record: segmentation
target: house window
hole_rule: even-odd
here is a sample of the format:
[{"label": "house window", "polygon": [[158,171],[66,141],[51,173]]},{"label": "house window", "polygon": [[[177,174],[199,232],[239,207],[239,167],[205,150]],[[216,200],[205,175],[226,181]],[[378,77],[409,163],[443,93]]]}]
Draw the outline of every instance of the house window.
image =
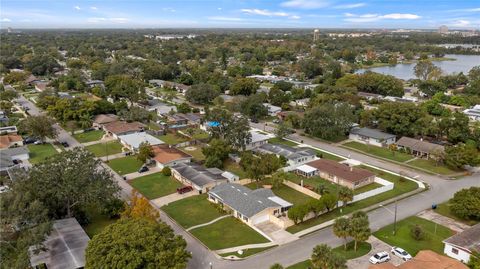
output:
[{"label": "house window", "polygon": [[248,222],[248,218],[245,216],[243,216],[243,220],[247,222]]},{"label": "house window", "polygon": [[452,253],[456,255],[458,255],[459,251],[458,249],[454,248],[452,248]]}]

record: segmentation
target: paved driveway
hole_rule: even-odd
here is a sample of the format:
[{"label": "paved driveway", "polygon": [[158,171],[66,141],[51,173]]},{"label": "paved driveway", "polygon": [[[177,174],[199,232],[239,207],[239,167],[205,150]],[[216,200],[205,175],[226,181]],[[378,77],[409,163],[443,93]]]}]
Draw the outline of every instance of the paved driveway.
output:
[{"label": "paved driveway", "polygon": [[185,198],[188,197],[194,196],[199,194],[198,191],[193,190],[193,191],[188,192],[183,194],[179,194],[175,192],[175,193],[161,197],[151,200],[156,206],[160,208],[161,207],[168,204]]},{"label": "paved driveway", "polygon": [[376,253],[380,252],[385,251],[390,254],[391,259],[390,263],[391,263],[397,266],[404,261],[398,257],[391,254],[390,249],[391,251],[391,246],[373,236],[369,236],[371,237],[366,241],[371,244],[372,248],[370,252],[364,256],[354,259],[347,261],[347,265],[349,269],[367,269],[370,265],[369,258]]},{"label": "paved driveway", "polygon": [[256,225],[257,228],[263,232],[274,242],[279,245],[285,244],[294,241],[300,238],[290,233],[273,223],[268,221],[267,221]]}]

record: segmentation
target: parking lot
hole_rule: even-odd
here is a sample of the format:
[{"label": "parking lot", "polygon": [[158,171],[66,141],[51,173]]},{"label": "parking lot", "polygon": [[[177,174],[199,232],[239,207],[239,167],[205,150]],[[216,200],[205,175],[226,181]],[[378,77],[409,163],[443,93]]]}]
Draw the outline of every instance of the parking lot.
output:
[{"label": "parking lot", "polygon": [[370,265],[369,258],[376,253],[380,252],[385,251],[389,254],[391,259],[390,262],[396,266],[404,262],[403,260],[396,256],[392,255],[391,250],[391,246],[373,236],[369,236],[371,237],[366,241],[371,244],[372,248],[370,252],[366,255],[355,259],[349,260],[347,263],[348,268],[353,269],[368,269],[369,265]]}]

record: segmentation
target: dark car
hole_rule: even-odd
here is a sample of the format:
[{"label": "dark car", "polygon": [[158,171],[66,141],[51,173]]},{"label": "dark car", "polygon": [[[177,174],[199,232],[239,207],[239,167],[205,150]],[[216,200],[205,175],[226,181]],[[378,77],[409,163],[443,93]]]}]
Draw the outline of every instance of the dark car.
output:
[{"label": "dark car", "polygon": [[133,153],[129,151],[128,151],[124,153],[125,156],[129,156]]},{"label": "dark car", "polygon": [[180,194],[186,193],[194,190],[193,189],[191,186],[182,186],[184,187],[177,188],[177,193]]},{"label": "dark car", "polygon": [[256,118],[252,118],[251,121],[253,123],[259,123],[258,119]]},{"label": "dark car", "polygon": [[23,144],[31,144],[36,142],[37,140],[37,139],[30,137],[26,137],[23,142],[25,143]]},{"label": "dark car", "polygon": [[143,173],[144,172],[149,171],[149,168],[145,166],[142,166],[138,171],[138,173]]},{"label": "dark car", "polygon": [[61,142],[61,145],[66,148],[70,146],[69,145],[67,142]]}]

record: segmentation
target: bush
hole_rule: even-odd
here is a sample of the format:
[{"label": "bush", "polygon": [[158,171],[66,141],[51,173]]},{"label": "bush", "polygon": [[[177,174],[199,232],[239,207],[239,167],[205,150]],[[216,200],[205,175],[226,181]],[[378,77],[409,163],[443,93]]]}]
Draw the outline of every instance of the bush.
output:
[{"label": "bush", "polygon": [[102,214],[112,219],[114,218],[118,218],[120,215],[124,210],[124,206],[125,206],[124,202],[120,199],[116,198],[106,203],[106,204],[102,210]]},{"label": "bush", "polygon": [[171,171],[170,167],[167,166],[165,167],[161,170],[161,173],[165,176],[171,176]]},{"label": "bush", "polygon": [[454,197],[450,201],[449,206],[452,213],[459,217],[463,219],[480,220],[480,187],[472,187],[468,189],[463,189],[455,193]]},{"label": "bush", "polygon": [[424,239],[425,237],[425,233],[421,225],[415,224],[417,225],[412,226],[410,230],[411,237],[416,240],[419,241]]}]

